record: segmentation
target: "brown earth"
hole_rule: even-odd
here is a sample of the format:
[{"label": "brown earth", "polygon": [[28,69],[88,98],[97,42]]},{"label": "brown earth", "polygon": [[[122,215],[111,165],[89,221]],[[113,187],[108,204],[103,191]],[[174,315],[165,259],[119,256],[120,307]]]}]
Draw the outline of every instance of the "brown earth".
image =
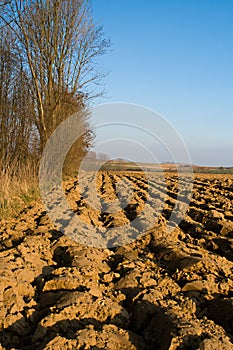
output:
[{"label": "brown earth", "polygon": [[[174,174],[167,175],[166,187],[159,179],[154,178],[154,187],[157,192],[166,192],[165,203],[161,216],[154,219],[153,228],[131,243],[119,247],[99,248],[83,246],[59,232],[47,216],[42,204],[38,202],[22,211],[17,217],[11,220],[1,220],[0,269],[0,349],[46,350],[69,349],[125,349],[192,350],[233,349],[233,177],[228,175],[195,175],[194,189],[188,212],[171,234],[167,233],[165,224],[171,213],[176,201],[177,189],[177,178]],[[65,183],[67,197],[76,214],[89,225],[103,227],[116,227],[132,221],[142,210],[148,193],[145,179],[141,173],[121,174],[102,172],[97,179],[97,191],[107,206],[116,198],[116,184],[119,178],[125,177],[135,185],[135,193],[130,206],[118,213],[101,215],[85,203],[85,196],[80,196],[77,186],[77,179]]]}]

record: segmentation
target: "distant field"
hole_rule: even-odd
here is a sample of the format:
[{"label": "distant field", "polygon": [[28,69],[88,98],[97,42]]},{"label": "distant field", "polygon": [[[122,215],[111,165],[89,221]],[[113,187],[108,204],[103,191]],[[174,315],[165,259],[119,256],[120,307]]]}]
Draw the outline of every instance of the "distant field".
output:
[{"label": "distant field", "polygon": [[214,167],[194,166],[193,169],[194,172],[197,173],[203,173],[207,174],[211,173],[216,174],[233,174],[233,167]]},{"label": "distant field", "polygon": [[[169,163],[156,164],[148,163],[138,163],[119,161],[109,161],[105,163],[102,167],[100,161],[96,161],[94,162],[89,162],[87,166],[89,171],[90,170],[98,169],[100,165],[102,170],[113,171],[143,171],[162,172],[162,171],[169,172],[178,172],[176,171],[183,172],[190,171],[190,165],[188,165]],[[192,165],[192,169],[194,173],[213,174],[233,174],[233,167],[214,167],[200,166]]]}]

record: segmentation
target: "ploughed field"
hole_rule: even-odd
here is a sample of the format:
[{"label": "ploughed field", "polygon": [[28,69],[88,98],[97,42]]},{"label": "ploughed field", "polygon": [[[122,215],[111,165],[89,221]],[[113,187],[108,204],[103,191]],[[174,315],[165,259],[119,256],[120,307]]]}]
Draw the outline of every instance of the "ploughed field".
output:
[{"label": "ploughed field", "polygon": [[194,185],[187,213],[182,216],[182,211],[188,203],[187,198],[190,186],[190,178],[184,174],[179,180],[176,173],[167,173],[164,179],[161,173],[154,173],[148,178],[141,172],[104,172],[99,172],[96,179],[91,172],[83,175],[81,189],[78,178],[65,181],[64,186],[67,201],[81,224],[77,226],[73,239],[61,232],[63,212],[55,227],[40,201],[25,209],[14,219],[1,219],[0,273],[0,349],[83,349],[107,349],[118,350],[125,349],[192,350],[233,349],[233,175],[195,174]]}]

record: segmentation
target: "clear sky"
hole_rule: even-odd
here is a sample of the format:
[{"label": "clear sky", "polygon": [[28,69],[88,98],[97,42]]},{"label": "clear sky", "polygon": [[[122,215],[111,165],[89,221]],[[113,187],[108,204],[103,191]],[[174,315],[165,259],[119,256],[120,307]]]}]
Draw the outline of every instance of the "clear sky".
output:
[{"label": "clear sky", "polygon": [[96,22],[103,25],[106,37],[110,37],[112,44],[112,51],[100,60],[101,66],[110,73],[105,80],[106,97],[102,98],[100,102],[127,102],[139,104],[157,111],[170,121],[176,128],[183,138],[189,150],[193,163],[203,165],[216,165],[233,166],[233,13],[233,1],[229,0],[147,0],[143,1],[135,0],[93,0],[93,13]]}]

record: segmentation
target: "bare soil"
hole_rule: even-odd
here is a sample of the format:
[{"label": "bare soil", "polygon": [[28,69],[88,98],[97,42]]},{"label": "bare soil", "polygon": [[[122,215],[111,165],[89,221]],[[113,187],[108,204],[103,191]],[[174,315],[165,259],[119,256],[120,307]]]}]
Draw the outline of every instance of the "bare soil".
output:
[{"label": "bare soil", "polygon": [[[153,227],[135,240],[119,247],[99,248],[82,245],[61,233],[49,219],[41,202],[26,208],[13,219],[0,221],[1,234],[0,251],[0,349],[46,350],[71,349],[148,350],[152,349],[165,350],[185,349],[190,350],[233,350],[233,176],[227,175],[195,174],[193,195],[187,214],[170,235],[166,230],[166,223],[175,204],[178,186],[176,174],[167,174],[165,203],[160,218],[154,218]],[[101,215],[85,203],[85,196],[79,194],[77,178],[65,182],[66,193],[69,203],[77,215],[89,225],[103,227],[115,227],[129,223],[140,213],[147,197],[147,185],[142,173],[115,173],[101,172],[97,180],[97,190],[104,203],[111,204],[111,199],[116,199],[116,185],[119,178],[125,177],[134,184],[135,190],[132,204],[119,213]],[[157,193],[165,190],[159,178],[154,180],[154,187]]]}]

